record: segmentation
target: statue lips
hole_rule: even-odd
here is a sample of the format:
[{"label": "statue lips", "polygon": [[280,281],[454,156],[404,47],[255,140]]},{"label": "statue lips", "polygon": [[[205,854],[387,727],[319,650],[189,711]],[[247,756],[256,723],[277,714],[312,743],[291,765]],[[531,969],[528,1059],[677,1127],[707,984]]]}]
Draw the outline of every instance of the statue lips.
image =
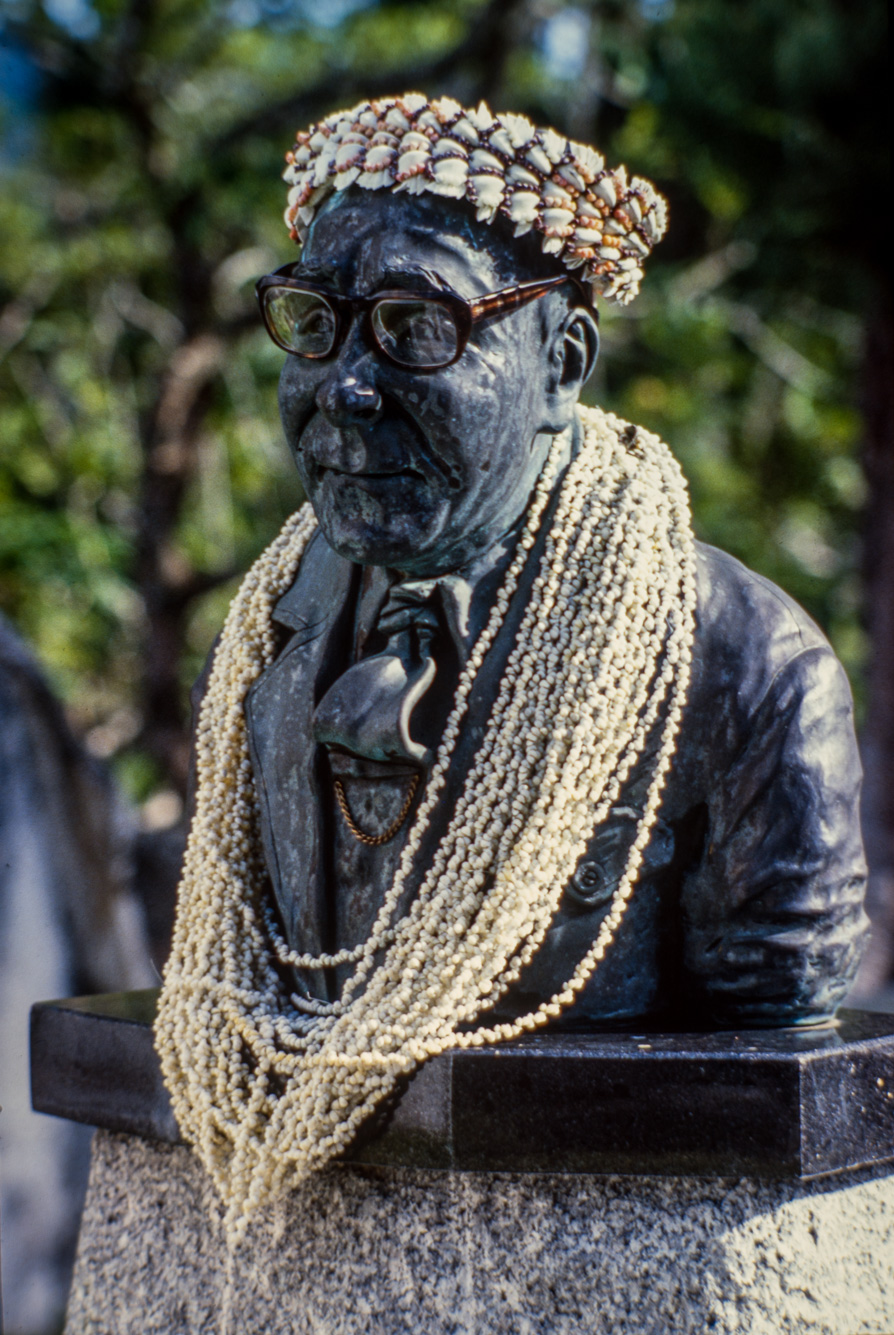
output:
[{"label": "statue lips", "polygon": [[335,425],[322,411],[313,413],[301,434],[296,452],[308,495],[333,546],[355,560],[390,563],[404,554],[404,540],[418,544],[419,534],[415,527],[421,518],[432,535],[439,531],[450,503],[457,486],[458,461],[436,457],[426,434],[390,395],[381,417],[375,422]]}]

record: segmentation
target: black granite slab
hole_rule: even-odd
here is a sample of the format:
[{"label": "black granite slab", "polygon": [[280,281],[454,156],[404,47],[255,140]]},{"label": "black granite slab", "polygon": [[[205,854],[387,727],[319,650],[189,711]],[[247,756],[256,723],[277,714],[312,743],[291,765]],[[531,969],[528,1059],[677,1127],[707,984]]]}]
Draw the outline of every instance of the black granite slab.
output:
[{"label": "black granite slab", "polygon": [[[364,1132],[346,1157],[350,1162],[469,1170],[815,1178],[868,1164],[894,1163],[894,1016],[845,1010],[833,1025],[820,1028],[699,1033],[591,1033],[542,1035],[491,1048],[447,1053],[426,1063]],[[32,1096],[34,1109],[90,1124],[166,1141],[179,1139],[150,1032],[158,993],[140,992],[42,1003],[32,1008]]]},{"label": "black granite slab", "polygon": [[169,1142],[178,1142],[179,1134],[162,1077],[152,1031],[159,991],[153,989],[40,1003],[32,1007],[30,1031],[32,1104],[34,1109],[81,1123]]}]

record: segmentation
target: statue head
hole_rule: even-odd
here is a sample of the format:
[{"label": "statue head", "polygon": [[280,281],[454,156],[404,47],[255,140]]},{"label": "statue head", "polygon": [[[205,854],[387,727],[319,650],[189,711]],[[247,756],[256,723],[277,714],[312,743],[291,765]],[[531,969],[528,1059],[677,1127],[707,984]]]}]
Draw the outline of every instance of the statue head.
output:
[{"label": "statue head", "polygon": [[664,228],[663,203],[647,183],[607,169],[598,153],[517,117],[493,117],[484,105],[472,113],[446,98],[432,104],[418,94],[340,112],[299,137],[285,176],[293,183],[286,217],[295,239],[304,242],[300,260],[258,285],[269,332],[288,352],[279,390],[284,431],[321,528],[333,548],[348,559],[425,577],[461,568],[510,529],[523,512],[555,435],[571,425],[579,393],[596,360],[598,341],[594,294],[629,301],[638,288],[641,258]]},{"label": "statue head", "polygon": [[[502,229],[476,222],[466,205],[454,200],[361,191],[355,187],[334,195],[313,222],[299,263],[289,271],[328,292],[366,298],[393,291],[406,297],[370,312],[345,308],[334,347],[322,358],[288,355],[280,381],[280,407],[287,440],[325,537],[340,554],[360,563],[385,565],[423,576],[460,568],[509,529],[523,511],[554,434],[569,427],[582,385],[593,367],[599,342],[594,310],[579,285],[536,245],[521,245]],[[480,297],[539,280],[553,281],[523,305],[485,315],[466,329],[467,311]],[[310,295],[299,297],[318,331],[321,316],[334,335],[336,321]],[[451,356],[466,331],[469,337],[457,359],[445,366],[417,366],[420,357],[437,362]],[[429,294],[461,298],[457,305],[408,301]]]}]

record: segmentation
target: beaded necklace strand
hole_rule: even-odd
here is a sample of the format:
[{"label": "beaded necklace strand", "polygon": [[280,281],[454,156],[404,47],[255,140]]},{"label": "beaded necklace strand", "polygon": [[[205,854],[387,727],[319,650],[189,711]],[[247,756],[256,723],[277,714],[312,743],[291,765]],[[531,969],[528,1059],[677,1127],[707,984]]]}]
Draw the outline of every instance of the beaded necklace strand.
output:
[{"label": "beaded necklace strand", "polygon": [[[243,707],[246,692],[276,654],[271,608],[292,582],[316,523],[308,506],[299,511],[250,570],[231,606],[218,647],[197,732],[197,799],[180,888],[176,925],[156,1023],[156,1041],[178,1125],[207,1168],[224,1202],[227,1231],[238,1235],[252,1213],[343,1151],[372,1110],[421,1062],[447,1048],[496,1042],[535,1030],[569,1006],[603,957],[624,915],[660,804],[688,687],[695,604],[694,551],[685,484],[675,460],[660,439],[595,409],[581,409],[583,445],[565,472],[537,576],[481,743],[443,836],[409,910],[400,918],[397,907],[441,793],[478,671],[507,614],[564,458],[567,436],[557,437],[532,499],[524,531],[489,618],[463,671],[432,773],[411,825],[396,874],[368,939],[355,949],[315,957],[290,950],[271,920]],[[561,990],[513,1022],[468,1027],[514,984],[541,944],[593,830],[606,818],[654,734],[658,740],[627,861],[595,940]],[[282,966],[316,968],[354,964],[339,1000],[329,1003],[290,995]]]}]

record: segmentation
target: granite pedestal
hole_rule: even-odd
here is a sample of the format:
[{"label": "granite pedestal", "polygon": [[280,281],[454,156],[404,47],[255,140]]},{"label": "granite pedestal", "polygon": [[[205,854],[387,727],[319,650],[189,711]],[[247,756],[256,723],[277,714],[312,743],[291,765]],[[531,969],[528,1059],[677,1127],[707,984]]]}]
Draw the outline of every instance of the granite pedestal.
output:
[{"label": "granite pedestal", "polygon": [[32,1031],[34,1106],[99,1126],[66,1331],[68,1335],[186,1335],[191,1332],[352,1335],[616,1332],[620,1335],[810,1332],[879,1335],[894,1328],[894,1017],[847,1012],[832,1029],[714,1034],[613,1034],[545,1036],[479,1052],[447,1054],[427,1064],[344,1162],[315,1177],[255,1223],[236,1252],[226,1248],[215,1194],[196,1159],[178,1140],[151,1043],[152,993],[36,1007]]}]

